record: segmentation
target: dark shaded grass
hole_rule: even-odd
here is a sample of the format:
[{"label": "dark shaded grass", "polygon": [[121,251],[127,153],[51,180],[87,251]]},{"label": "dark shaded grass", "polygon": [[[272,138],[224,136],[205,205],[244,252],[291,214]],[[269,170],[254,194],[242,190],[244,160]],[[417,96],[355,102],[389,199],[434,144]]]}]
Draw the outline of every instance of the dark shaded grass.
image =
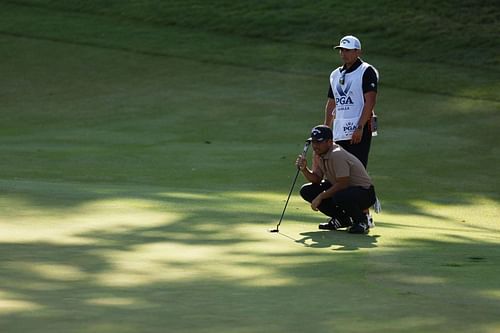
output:
[{"label": "dark shaded grass", "polygon": [[[452,329],[462,333],[471,330],[486,332],[488,325],[497,325],[498,301],[486,295],[495,288],[499,257],[495,242],[471,239],[466,236],[447,240],[417,238],[402,240],[396,246],[385,244],[387,235],[374,234],[366,237],[356,237],[342,232],[336,233],[313,231],[302,232],[295,243],[291,239],[279,238],[274,242],[290,249],[288,253],[244,250],[263,241],[265,231],[261,238],[252,233],[242,234],[238,226],[251,221],[266,221],[270,217],[254,211],[252,218],[241,219],[236,211],[215,208],[232,196],[216,194],[213,198],[190,209],[182,220],[153,227],[138,226],[123,230],[97,230],[75,235],[87,240],[89,244],[59,244],[42,242],[20,243],[3,242],[0,248],[1,284],[19,299],[37,304],[37,310],[20,312],[2,318],[2,327],[9,332],[31,331],[35,326],[38,333],[59,330],[70,332],[105,332],[128,331],[155,332],[167,326],[181,332],[246,332],[261,330],[272,332],[312,330],[316,331],[343,330],[350,332],[366,330],[397,332],[403,327],[407,331],[438,331]],[[139,283],[140,279],[159,272],[141,271],[137,285],[105,285],[98,277],[120,272],[109,253],[134,253],[138,247],[154,244],[172,244],[185,247],[226,248],[225,255],[233,259],[207,257],[202,265],[196,261],[164,262],[172,269],[181,269],[195,274],[184,279]],[[119,188],[93,187],[94,191],[106,191],[115,199],[119,197],[163,201],[154,189],[125,187]],[[79,276],[46,275],[28,267],[39,265],[70,266],[81,272]],[[268,276],[231,278],[213,267],[230,264],[234,271],[245,269],[265,271]],[[193,201],[172,195],[164,203],[165,210],[172,212],[178,207],[190,207]],[[73,195],[62,185],[46,185],[46,189],[60,194]],[[273,287],[267,285],[266,280],[285,276],[290,282]],[[407,229],[409,225],[379,222],[378,228]],[[356,320],[359,311],[365,314],[362,321]],[[123,191],[133,190],[133,195],[119,194]],[[134,263],[138,259],[131,257],[129,262]]]}]

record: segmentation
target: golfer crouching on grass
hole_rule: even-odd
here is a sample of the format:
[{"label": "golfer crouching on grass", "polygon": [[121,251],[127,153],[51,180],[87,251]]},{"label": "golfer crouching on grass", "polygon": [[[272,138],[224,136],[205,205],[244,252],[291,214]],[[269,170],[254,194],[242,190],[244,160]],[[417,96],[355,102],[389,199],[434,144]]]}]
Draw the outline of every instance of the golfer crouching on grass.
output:
[{"label": "golfer crouching on grass", "polygon": [[313,170],[308,169],[306,158],[301,155],[296,159],[296,165],[301,171],[304,176],[310,183],[304,184],[300,191],[301,196],[307,201],[311,203],[311,208],[316,211],[320,211],[330,217],[329,221],[319,225],[319,229],[334,230],[341,228],[347,228],[350,233],[362,234],[370,232],[364,210],[375,204],[376,196],[372,181],[362,163],[353,155],[345,150],[340,146],[333,142],[332,130],[328,126],[318,125],[312,129],[310,138],[314,152]]}]

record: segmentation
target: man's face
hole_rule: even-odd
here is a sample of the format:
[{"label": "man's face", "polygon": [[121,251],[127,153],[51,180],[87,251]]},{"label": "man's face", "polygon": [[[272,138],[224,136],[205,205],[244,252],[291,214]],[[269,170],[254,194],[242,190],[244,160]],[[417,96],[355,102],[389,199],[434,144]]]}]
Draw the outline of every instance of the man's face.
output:
[{"label": "man's face", "polygon": [[350,65],[354,63],[356,61],[360,54],[360,50],[354,49],[348,49],[340,48],[339,51],[340,56],[344,64],[346,64]]},{"label": "man's face", "polygon": [[329,150],[332,144],[332,140],[325,140],[327,141],[320,142],[316,141],[312,141],[312,147],[315,153],[321,156],[322,155],[326,154]]}]

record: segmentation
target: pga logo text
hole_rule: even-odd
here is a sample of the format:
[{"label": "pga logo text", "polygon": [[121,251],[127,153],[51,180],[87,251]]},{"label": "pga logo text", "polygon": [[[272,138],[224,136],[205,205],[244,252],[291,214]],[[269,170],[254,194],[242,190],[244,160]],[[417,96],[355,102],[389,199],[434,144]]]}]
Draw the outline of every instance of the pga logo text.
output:
[{"label": "pga logo text", "polygon": [[342,97],[337,97],[335,100],[337,105],[345,105],[349,104],[352,105],[353,103],[353,102],[350,96],[340,96]]},{"label": "pga logo text", "polygon": [[343,130],[345,133],[349,133],[355,131],[357,127],[357,125],[353,122],[346,122],[343,126]]}]

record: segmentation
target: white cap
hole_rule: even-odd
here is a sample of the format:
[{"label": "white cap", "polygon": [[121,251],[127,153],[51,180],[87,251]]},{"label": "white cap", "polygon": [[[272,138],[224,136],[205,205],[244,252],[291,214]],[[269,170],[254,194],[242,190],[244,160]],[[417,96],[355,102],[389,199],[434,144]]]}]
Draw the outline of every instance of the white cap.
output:
[{"label": "white cap", "polygon": [[339,45],[334,47],[336,49],[342,48],[345,49],[361,49],[361,44],[358,38],[355,37],[351,35],[347,35],[349,36],[345,36],[340,40]]}]

